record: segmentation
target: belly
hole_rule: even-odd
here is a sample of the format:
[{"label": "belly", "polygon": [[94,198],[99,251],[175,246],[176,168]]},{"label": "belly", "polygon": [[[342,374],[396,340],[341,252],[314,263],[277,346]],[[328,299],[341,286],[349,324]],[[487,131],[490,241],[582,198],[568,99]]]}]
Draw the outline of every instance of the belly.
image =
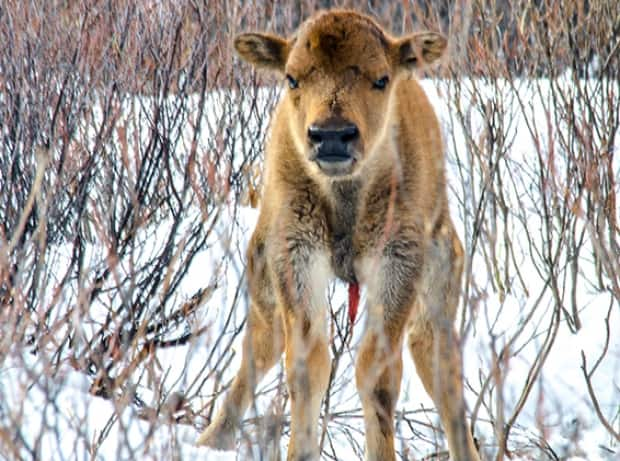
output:
[{"label": "belly", "polygon": [[331,262],[334,273],[338,278],[347,283],[357,283],[357,278],[355,274],[354,265],[356,254],[353,244],[353,239],[351,233],[333,236],[332,246],[331,250],[332,254]]}]

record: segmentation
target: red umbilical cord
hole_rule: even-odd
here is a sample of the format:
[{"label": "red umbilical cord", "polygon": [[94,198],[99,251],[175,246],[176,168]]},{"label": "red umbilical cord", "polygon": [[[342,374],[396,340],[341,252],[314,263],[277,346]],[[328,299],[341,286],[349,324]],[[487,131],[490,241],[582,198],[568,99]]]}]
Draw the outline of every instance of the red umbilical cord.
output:
[{"label": "red umbilical cord", "polygon": [[355,321],[358,309],[359,304],[360,294],[359,284],[355,283],[350,283],[348,288],[349,300],[349,307],[348,312],[351,325],[353,325]]}]

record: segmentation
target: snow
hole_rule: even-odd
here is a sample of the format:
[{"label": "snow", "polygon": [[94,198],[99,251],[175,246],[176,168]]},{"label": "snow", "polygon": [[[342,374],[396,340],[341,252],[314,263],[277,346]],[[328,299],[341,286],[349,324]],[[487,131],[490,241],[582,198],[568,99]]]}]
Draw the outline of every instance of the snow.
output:
[{"label": "snow", "polygon": [[[10,427],[20,420],[19,436],[41,445],[44,459],[197,459],[221,460],[248,459],[254,456],[252,448],[240,447],[240,453],[220,453],[194,446],[197,428],[171,424],[161,418],[156,423],[138,418],[136,406],[96,398],[89,393],[90,380],[67,365],[61,367],[55,376],[46,375],[45,355],[14,347],[0,370],[0,387],[10,413],[0,413],[0,425]],[[593,262],[583,259],[577,295],[582,329],[572,334],[561,318],[555,342],[517,422],[513,440],[525,444],[543,435],[561,459],[606,460],[617,459],[620,447],[612,441],[594,414],[581,368],[582,352],[590,370],[605,347],[605,318],[609,312],[612,329],[606,356],[594,375],[593,385],[603,413],[612,422],[620,407],[620,337],[617,333],[620,317],[617,304],[610,309],[610,297],[583,282],[595,278]],[[509,291],[501,294],[493,288],[488,268],[479,254],[472,256],[472,278],[485,296],[478,302],[476,322],[466,333],[464,354],[465,378],[474,391],[480,391],[484,377],[494,365],[493,350],[498,353],[521,328],[525,313],[538,306],[508,351],[514,355],[502,371],[505,388],[505,418],[509,417],[519,398],[528,371],[541,352],[547,330],[553,318],[553,300],[535,267],[536,261],[524,237],[525,229],[542,239],[544,226],[536,196],[527,186],[529,177],[535,172],[534,141],[508,82],[495,87],[487,86],[479,97],[490,97],[505,90],[504,109],[515,114],[510,131],[512,148],[505,154],[523,188],[508,189],[509,204],[523,203],[524,221],[512,213],[506,230],[498,220],[496,233],[513,232],[517,262],[530,297],[516,296]],[[235,292],[243,270],[243,252],[257,217],[256,210],[241,208],[236,225],[224,220],[208,249],[193,261],[181,290],[189,297],[208,282],[209,269],[220,263],[223,252],[234,252],[233,264],[225,268],[218,291],[200,312],[199,325],[210,325],[214,330],[190,345],[161,351],[158,356],[160,367],[168,372],[166,384],[190,391],[198,369],[202,368],[211,336],[218,333],[233,306],[236,311],[229,331],[242,324],[247,308],[247,298],[236,301]],[[472,198],[462,198],[465,191],[475,191],[486,180],[478,170],[476,177],[464,178],[459,174],[458,162],[469,162],[465,137],[447,101],[449,89],[446,82],[428,80],[423,83],[440,117],[449,154],[448,168],[453,216],[466,246],[471,242],[469,231]],[[360,414],[353,378],[353,364],[365,317],[363,297],[351,350],[342,355],[339,372],[350,385],[334,393],[334,411]],[[544,147],[552,143],[544,109],[550,83],[541,79],[537,95],[530,85],[519,93],[534,126],[540,129],[538,142]],[[398,412],[413,412],[434,407],[418,379],[409,356],[404,354],[405,369]],[[423,431],[424,442],[405,427],[398,426],[411,456],[418,458],[427,454],[434,444],[432,431]],[[274,405],[280,370],[277,366],[264,381],[261,389],[270,388],[272,392],[260,395],[259,409]],[[204,123],[219,124],[227,118],[217,111],[226,106],[227,93],[211,94],[214,113],[206,114]],[[493,440],[493,428],[488,422],[490,414],[481,406],[476,431],[483,442]],[[351,456],[350,447],[344,436],[338,437],[341,425],[330,423],[340,458]],[[164,219],[160,229],[151,229],[144,237],[154,252],[167,223]],[[240,360],[239,336],[227,351],[234,354],[229,369],[229,380]],[[335,283],[332,306],[341,308],[345,299],[344,285]],[[482,115],[469,111],[472,132],[480,134],[484,129]],[[92,444],[111,421],[109,434],[97,453],[91,452]],[[58,274],[63,274],[68,250],[59,246],[57,253]],[[94,306],[89,331],[105,316],[106,308]],[[87,260],[95,262],[103,256],[95,245],[87,249]],[[563,452],[577,444],[584,456],[568,458]],[[424,412],[418,418],[437,426],[437,419]],[[470,411],[477,398],[471,390],[466,393]],[[563,159],[556,159],[557,178],[562,178]],[[214,140],[202,139],[201,148],[214,147]],[[468,108],[468,93],[463,91],[461,106]],[[238,133],[242,127],[234,120],[227,120]],[[499,246],[497,257],[501,261],[506,251]],[[569,292],[572,282],[566,280],[562,289]],[[355,433],[359,444],[363,446],[362,432]],[[41,432],[45,434],[39,442],[32,438]],[[52,405],[45,395],[56,395]],[[344,323],[344,310],[340,308],[340,321]],[[512,283],[521,284],[513,272]],[[361,428],[361,421],[353,421],[354,427]],[[593,254],[591,246],[581,254]],[[620,172],[617,156],[614,171]]]}]

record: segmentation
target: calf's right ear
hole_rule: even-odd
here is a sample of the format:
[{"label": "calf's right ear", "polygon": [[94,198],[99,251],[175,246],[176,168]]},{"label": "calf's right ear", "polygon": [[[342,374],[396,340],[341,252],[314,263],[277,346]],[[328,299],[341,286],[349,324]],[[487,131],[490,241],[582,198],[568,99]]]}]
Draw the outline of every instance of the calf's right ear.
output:
[{"label": "calf's right ear", "polygon": [[286,61],[288,56],[289,46],[288,42],[283,38],[275,35],[259,33],[246,33],[237,36],[234,41],[235,48],[240,57],[257,68],[281,72],[284,72]]}]

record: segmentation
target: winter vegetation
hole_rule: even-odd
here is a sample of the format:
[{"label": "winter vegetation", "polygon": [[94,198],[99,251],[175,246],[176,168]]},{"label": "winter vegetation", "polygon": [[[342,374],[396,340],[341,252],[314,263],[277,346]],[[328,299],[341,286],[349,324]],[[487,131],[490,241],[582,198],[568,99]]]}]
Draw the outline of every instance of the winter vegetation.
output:
[{"label": "winter vegetation", "polygon": [[[448,161],[447,171],[452,214],[467,255],[457,326],[462,339],[467,413],[483,460],[612,460],[620,458],[620,184],[620,3],[615,0],[413,0],[400,2],[344,0],[254,1],[3,0],[0,9],[0,459],[154,459],[278,459],[290,436],[289,401],[282,366],[276,367],[260,384],[253,407],[245,416],[235,452],[221,453],[194,446],[197,435],[207,426],[238,367],[248,304],[244,253],[261,204],[261,169],[265,134],[283,82],[251,70],[233,55],[232,38],[241,31],[260,30],[291,34],[303,19],[322,8],[345,7],[367,12],[397,35],[424,28],[443,32],[449,39],[449,54],[439,67],[421,77],[440,119]],[[363,304],[354,329],[348,324],[346,286],[336,281],[328,290],[332,365],[329,388],[323,403],[319,431],[323,460],[363,459],[363,420],[352,368],[365,318]],[[434,405],[422,388],[407,353],[396,422],[397,451],[402,460],[448,459],[445,439]]]}]

